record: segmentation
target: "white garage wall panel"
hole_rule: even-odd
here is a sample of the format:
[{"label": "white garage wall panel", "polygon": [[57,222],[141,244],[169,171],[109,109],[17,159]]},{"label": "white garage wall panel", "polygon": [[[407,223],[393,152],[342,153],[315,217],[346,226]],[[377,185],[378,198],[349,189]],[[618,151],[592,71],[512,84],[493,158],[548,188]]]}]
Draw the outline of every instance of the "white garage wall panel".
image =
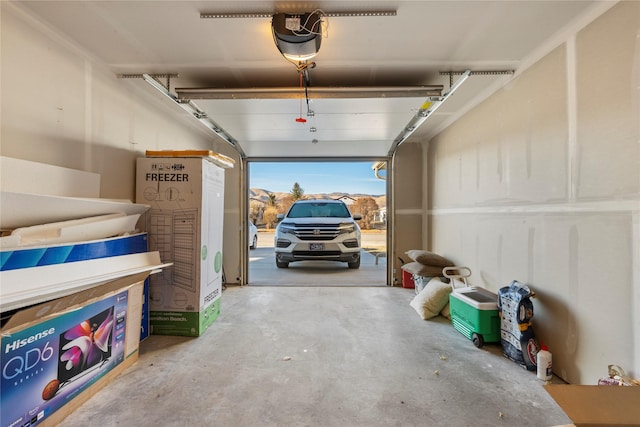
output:
[{"label": "white garage wall panel", "polygon": [[639,31],[640,7],[636,1],[631,4],[618,6],[579,34],[576,40],[576,65],[578,168],[577,196],[581,199],[637,198],[640,188],[640,180],[637,173],[640,154],[639,132],[640,126],[640,47]]},{"label": "white garage wall panel", "polygon": [[[0,24],[2,57],[0,74],[2,91],[0,116],[2,121],[0,140],[0,155],[8,157],[100,174],[100,197],[133,200],[135,189],[135,159],[149,150],[178,149],[211,149],[238,158],[227,144],[207,132],[195,120],[192,126],[179,124],[176,115],[187,114],[140,81],[120,79],[101,63],[94,60],[90,52],[83,51],[70,41],[8,2],[1,2]],[[226,171],[225,206],[233,206],[225,215],[225,268],[232,281],[238,273],[240,250],[237,243],[240,224],[238,191],[240,170],[236,168]]]},{"label": "white garage wall panel", "polygon": [[211,148],[212,142],[202,133],[175,123],[152,96],[145,98],[144,87],[121,79],[58,35],[52,33],[40,24],[9,5],[2,10],[2,155],[87,171],[101,174],[101,197],[133,199],[134,190],[134,159],[149,149]]},{"label": "white garage wall panel", "polygon": [[599,377],[607,376],[607,364],[619,364],[635,377],[640,376],[640,144],[640,61],[637,50],[640,27],[640,2],[622,2],[571,38],[429,143],[427,162],[430,228],[424,235],[433,250],[473,269],[472,282],[495,291],[515,279],[528,283],[536,291],[534,325],[537,336],[551,347],[554,355],[554,371],[571,384],[596,384]]}]

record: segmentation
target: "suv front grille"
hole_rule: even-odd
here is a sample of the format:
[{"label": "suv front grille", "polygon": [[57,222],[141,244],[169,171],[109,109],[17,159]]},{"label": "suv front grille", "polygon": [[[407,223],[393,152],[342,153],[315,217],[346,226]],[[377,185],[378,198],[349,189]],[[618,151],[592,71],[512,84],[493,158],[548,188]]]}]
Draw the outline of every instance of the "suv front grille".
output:
[{"label": "suv front grille", "polygon": [[315,257],[326,257],[333,256],[338,257],[342,254],[341,253],[340,251],[294,251],[293,254],[294,256]]},{"label": "suv front grille", "polygon": [[336,238],[339,233],[337,225],[317,224],[307,224],[303,225],[296,225],[294,233],[297,238],[304,241],[330,241]]}]

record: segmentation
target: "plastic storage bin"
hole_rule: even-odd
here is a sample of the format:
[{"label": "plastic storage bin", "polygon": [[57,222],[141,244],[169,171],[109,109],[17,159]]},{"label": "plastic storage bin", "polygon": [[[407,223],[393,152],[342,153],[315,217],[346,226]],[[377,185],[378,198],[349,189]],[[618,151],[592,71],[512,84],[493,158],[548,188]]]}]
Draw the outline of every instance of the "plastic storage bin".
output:
[{"label": "plastic storage bin", "polygon": [[403,288],[407,288],[414,289],[415,287],[414,279],[413,278],[413,274],[408,272],[404,270],[402,270],[402,284]]}]

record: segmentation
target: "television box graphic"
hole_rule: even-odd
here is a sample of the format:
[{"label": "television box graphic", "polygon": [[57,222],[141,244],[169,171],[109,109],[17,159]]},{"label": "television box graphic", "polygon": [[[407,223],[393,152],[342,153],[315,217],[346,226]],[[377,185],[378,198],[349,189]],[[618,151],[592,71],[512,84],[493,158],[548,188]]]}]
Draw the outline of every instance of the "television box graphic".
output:
[{"label": "television box graphic", "polygon": [[152,334],[192,336],[199,336],[213,323],[219,314],[222,279],[222,245],[224,206],[224,171],[214,154],[208,151],[195,151],[169,152],[147,152],[147,157],[137,159],[136,185],[136,202],[149,205],[150,209],[145,214],[142,222],[149,236],[149,249],[160,253],[162,263],[174,263],[160,273],[150,277],[149,292],[150,330]]},{"label": "television box graphic", "polygon": [[127,367],[137,360],[140,332],[143,284],[149,273],[145,272],[124,277],[65,297],[39,304],[17,312],[7,320],[1,331],[0,344],[1,387],[0,392],[0,426],[55,425]]},{"label": "television box graphic", "polygon": [[150,324],[149,317],[149,278],[147,278],[144,283],[143,289],[142,310],[141,321],[140,340],[141,342],[146,339],[149,335]]}]

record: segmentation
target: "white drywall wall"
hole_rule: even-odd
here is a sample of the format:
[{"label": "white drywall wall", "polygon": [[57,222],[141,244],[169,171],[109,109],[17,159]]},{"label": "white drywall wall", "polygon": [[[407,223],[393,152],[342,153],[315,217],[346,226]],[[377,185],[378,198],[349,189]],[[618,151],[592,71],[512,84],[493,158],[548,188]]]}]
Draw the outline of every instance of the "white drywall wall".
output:
[{"label": "white drywall wall", "polygon": [[[9,2],[0,2],[1,12],[1,106],[0,155],[30,161],[100,174],[100,198],[133,200],[135,192],[135,159],[149,150],[178,149],[210,149],[233,157],[237,162],[238,157],[228,145],[208,132],[195,121],[192,127],[176,121],[177,114],[187,114],[148,86],[141,80],[123,80],[74,44]],[[224,265],[231,282],[239,274],[240,250],[238,245],[240,224],[239,205],[239,167],[226,171],[225,210],[225,244]]]},{"label": "white drywall wall", "polygon": [[596,384],[599,377],[607,376],[607,364],[618,364],[635,377],[640,377],[640,221],[640,65],[638,35],[640,31],[640,2],[622,2],[574,35],[493,96],[428,143],[425,197],[430,196],[430,249],[472,269],[471,282],[496,291],[515,279],[529,284],[537,293],[533,330],[553,351],[554,371],[570,383]]}]

